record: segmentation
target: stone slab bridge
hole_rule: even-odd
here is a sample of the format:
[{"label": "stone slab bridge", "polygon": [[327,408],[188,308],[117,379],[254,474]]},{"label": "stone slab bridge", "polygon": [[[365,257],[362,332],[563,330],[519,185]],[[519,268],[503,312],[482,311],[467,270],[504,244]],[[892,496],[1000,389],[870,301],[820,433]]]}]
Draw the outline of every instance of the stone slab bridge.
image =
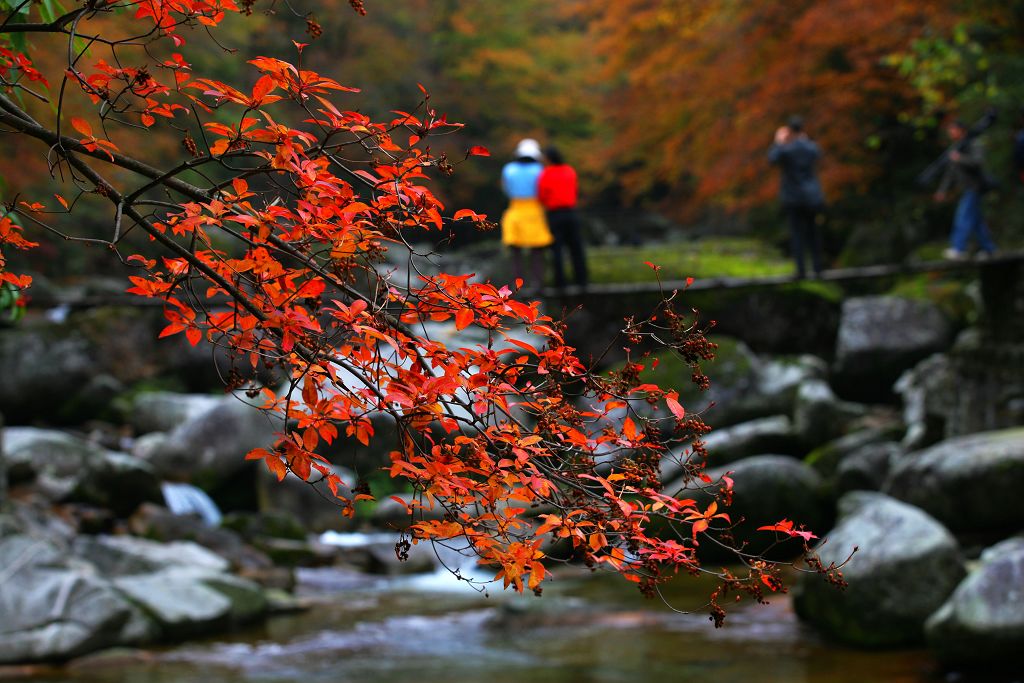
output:
[{"label": "stone slab bridge", "polygon": [[[1003,252],[986,259],[942,260],[825,270],[819,278],[800,280],[792,275],[757,277],[712,277],[695,279],[689,286],[685,280],[668,280],[633,283],[593,284],[583,292],[570,288],[564,291],[549,288],[544,291],[544,300],[550,314],[560,309],[570,314],[570,335],[582,343],[598,332],[590,329],[601,319],[615,328],[626,315],[646,315],[656,306],[663,293],[680,292],[683,311],[691,307],[698,310],[703,321],[715,321],[715,331],[738,337],[756,350],[774,353],[814,353],[828,358],[833,350],[843,297],[885,292],[892,280],[902,276],[920,274],[977,274],[983,310],[979,324],[994,341],[1024,343],[1024,252]],[[843,293],[837,296],[834,288],[814,286],[816,282],[836,284]]]}]

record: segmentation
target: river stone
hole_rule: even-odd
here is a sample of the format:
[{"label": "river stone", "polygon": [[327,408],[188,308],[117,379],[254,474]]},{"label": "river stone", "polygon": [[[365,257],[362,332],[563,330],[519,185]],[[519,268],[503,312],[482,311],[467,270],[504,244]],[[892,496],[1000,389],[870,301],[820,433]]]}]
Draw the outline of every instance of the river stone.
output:
[{"label": "river stone", "polygon": [[0,389],[0,410],[12,421],[27,421],[42,415],[51,415],[70,397],[74,397],[96,372],[94,359],[89,341],[68,326],[48,324],[44,321],[32,321],[7,329],[0,329]]},{"label": "river stone", "polygon": [[848,644],[875,647],[903,645],[922,641],[924,621],[945,601],[966,573],[955,539],[940,523],[919,509],[876,492],[854,492],[845,495],[839,502],[839,523],[816,549],[824,566],[841,564],[855,547],[859,549],[841,571],[848,587],[840,591],[815,574],[802,575],[794,591],[794,606],[799,616],[828,635]]},{"label": "river stone", "polygon": [[129,521],[129,527],[134,535],[165,543],[175,541],[192,541],[215,553],[229,562],[233,570],[259,570],[271,567],[271,563],[268,557],[243,541],[240,534],[225,527],[216,527],[208,525],[197,515],[178,515],[161,506],[150,504],[143,504],[132,516]]},{"label": "river stone", "polygon": [[35,488],[54,500],[69,500],[88,503],[113,510],[116,514],[126,515],[143,502],[156,502],[162,500],[155,473],[145,462],[126,454],[109,451],[88,441],[62,431],[27,427],[12,427],[4,429],[5,449],[9,477],[12,483],[35,481]]},{"label": "river stone", "polygon": [[215,408],[224,398],[207,394],[185,394],[161,391],[139,393],[132,402],[128,420],[137,434],[146,434],[152,432],[169,432],[187,421]]},{"label": "river stone", "polygon": [[843,302],[833,370],[833,385],[841,396],[857,400],[874,401],[889,396],[893,385],[901,373],[929,355],[947,349],[953,340],[953,327],[939,306],[930,302],[890,296],[852,297]]},{"label": "river stone", "polygon": [[180,541],[164,543],[128,536],[83,536],[76,539],[73,546],[76,555],[96,566],[105,576],[121,576],[146,574],[177,566],[182,566],[214,572],[226,572],[230,566],[227,560],[191,541]]},{"label": "river stone", "polygon": [[948,417],[954,412],[958,397],[956,374],[948,354],[934,354],[902,374],[893,387],[903,402],[903,420],[906,425],[906,431],[901,442],[907,450],[918,450],[940,441],[946,434]]},{"label": "river stone", "polygon": [[130,606],[105,582],[89,574],[86,569],[69,565],[64,559],[64,552],[48,541],[18,535],[0,539],[0,639],[0,664],[33,661],[62,661],[100,648],[114,645],[130,615]]},{"label": "river stone", "polygon": [[1012,532],[1024,528],[1024,507],[1021,503],[1021,493],[1024,489],[1024,427],[949,439],[925,450],[908,454],[899,459],[883,488],[891,495],[925,510],[955,532],[993,532],[1003,530]]},{"label": "river stone", "polygon": [[[281,482],[263,466],[258,479],[260,512],[269,513],[284,513],[300,520],[307,532],[318,533],[331,530],[336,531],[353,530],[358,522],[354,518],[342,516],[342,502],[333,496],[318,470],[313,470],[308,482],[289,472]],[[332,471],[339,476],[344,484],[338,488],[338,494],[352,500],[351,488],[357,484],[357,478],[354,473],[343,468],[331,467]]]},{"label": "river stone", "polygon": [[895,442],[881,442],[864,446],[847,455],[840,463],[836,471],[836,491],[842,493],[857,490],[877,491],[881,490],[894,462],[904,454],[902,446]]},{"label": "river stone", "polygon": [[822,444],[845,433],[853,422],[866,414],[867,410],[863,405],[839,400],[825,381],[818,379],[812,379],[801,384],[797,392],[793,410],[795,432],[805,444],[811,447]]},{"label": "river stone", "polygon": [[116,588],[129,600],[137,605],[149,618],[157,623],[163,637],[175,639],[199,635],[224,627],[230,620],[232,602],[227,596],[205,584],[195,570],[185,567],[175,567],[157,573],[115,577],[113,581]]},{"label": "river stone", "polygon": [[64,482],[64,487],[70,490],[87,461],[102,454],[103,449],[84,440],[62,431],[29,427],[8,427],[4,430],[4,447],[9,479],[14,483],[35,479],[42,476],[52,480]]},{"label": "river stone", "polygon": [[[722,467],[709,470],[707,474],[715,481],[728,474],[733,480],[734,497],[732,505],[721,510],[729,514],[732,523],[737,525],[733,531],[737,541],[750,543],[746,549],[753,553],[762,553],[776,540],[772,534],[755,530],[760,526],[770,525],[787,518],[819,534],[823,533],[830,521],[829,506],[821,476],[798,459],[783,455],[760,455],[742,459]],[[690,490],[680,497],[694,497],[703,510],[711,501],[711,494]],[[800,544],[793,543],[779,549],[792,555],[800,553]],[[685,481],[681,480],[665,489],[673,494],[684,486]],[[705,553],[718,547],[708,544],[701,544]]]},{"label": "river stone", "polygon": [[899,429],[881,428],[870,428],[854,431],[816,448],[807,455],[805,462],[812,467],[826,478],[833,478],[842,462],[852,454],[871,445],[884,442],[899,436]]},{"label": "river stone", "polygon": [[145,455],[158,474],[166,479],[189,482],[210,491],[251,465],[243,458],[251,449],[270,446],[274,439],[275,423],[264,413],[240,399],[229,396],[218,400],[207,409],[196,413],[168,433],[165,440],[154,440],[145,451]]},{"label": "river stone", "polygon": [[725,464],[748,456],[769,453],[779,453],[788,454],[797,452],[799,448],[792,423],[787,416],[779,415],[746,422],[726,429],[712,431],[704,438],[709,454],[709,464],[714,465]]},{"label": "river stone", "polygon": [[141,504],[162,502],[163,498],[160,487],[160,483],[153,470],[146,462],[127,454],[111,451],[102,451],[97,457],[93,457],[88,463],[77,484],[70,494],[69,500],[88,503],[109,509],[119,516],[127,516]]},{"label": "river stone", "polygon": [[926,634],[929,646],[939,658],[950,663],[961,664],[1019,664],[1020,654],[1024,648],[1024,537],[1016,537],[993,546],[982,554],[981,563],[956,589],[951,597],[926,623]]},{"label": "river stone", "polygon": [[[703,438],[708,452],[707,465],[714,467],[730,463],[745,457],[770,453],[794,454],[800,451],[800,445],[788,416],[780,415],[751,421],[730,427],[712,431]],[[674,449],[664,456],[660,464],[660,477],[662,482],[672,481],[681,475],[683,468],[681,464],[689,458],[691,450],[689,444]]]}]

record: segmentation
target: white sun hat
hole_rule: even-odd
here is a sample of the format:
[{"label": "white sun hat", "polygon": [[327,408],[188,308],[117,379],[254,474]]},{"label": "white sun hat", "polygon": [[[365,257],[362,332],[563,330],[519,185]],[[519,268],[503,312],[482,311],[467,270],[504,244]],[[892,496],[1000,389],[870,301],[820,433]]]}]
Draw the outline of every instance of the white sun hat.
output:
[{"label": "white sun hat", "polygon": [[525,157],[540,161],[543,157],[540,145],[537,140],[531,138],[527,138],[521,140],[518,144],[515,153],[515,158],[521,158]]}]

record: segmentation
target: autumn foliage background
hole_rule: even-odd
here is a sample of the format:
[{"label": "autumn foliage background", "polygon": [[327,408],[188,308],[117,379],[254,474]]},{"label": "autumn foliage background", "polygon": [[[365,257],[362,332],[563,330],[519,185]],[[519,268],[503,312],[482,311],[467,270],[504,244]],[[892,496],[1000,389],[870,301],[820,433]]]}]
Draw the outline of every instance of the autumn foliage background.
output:
[{"label": "autumn foliage background", "polygon": [[[321,35],[306,56],[306,66],[361,89],[357,107],[373,117],[416,104],[418,82],[428,86],[444,113],[467,126],[455,140],[434,140],[434,149],[454,154],[472,143],[489,147],[495,155],[462,167],[455,178],[439,178],[436,187],[440,198],[494,215],[504,203],[494,180],[516,141],[526,134],[559,144],[583,174],[585,204],[598,214],[635,206],[702,229],[776,237],[781,223],[774,211],[775,176],[763,157],[773,131],[792,113],[802,114],[827,153],[822,172],[831,211],[833,252],[838,252],[851,237],[860,243],[909,231],[911,242],[944,236],[948,216],[931,206],[912,180],[945,144],[938,124],[950,115],[971,119],[992,105],[1000,108],[1000,122],[987,139],[991,163],[1007,187],[997,200],[1004,209],[989,218],[997,230],[1017,238],[1017,225],[1000,217],[1019,208],[1009,171],[1010,131],[1024,98],[1017,74],[1021,65],[1022,3],[979,0],[949,3],[835,0],[786,2],[668,1],[483,3],[470,0],[401,0],[354,21],[346,2],[329,0],[309,9]],[[257,6],[251,17],[228,16],[216,35],[224,48],[200,36],[192,42],[196,69],[224,81],[253,79],[238,66],[251,56],[288,51],[291,37],[309,36],[305,20],[277,7],[269,14]],[[29,189],[44,175],[45,159],[23,152],[20,141],[8,138],[0,172],[13,192]],[[137,131],[146,144],[175,150],[181,142],[166,131]],[[59,49],[38,50],[42,64],[59,58]],[[462,240],[480,237],[471,230],[459,232]]]}]

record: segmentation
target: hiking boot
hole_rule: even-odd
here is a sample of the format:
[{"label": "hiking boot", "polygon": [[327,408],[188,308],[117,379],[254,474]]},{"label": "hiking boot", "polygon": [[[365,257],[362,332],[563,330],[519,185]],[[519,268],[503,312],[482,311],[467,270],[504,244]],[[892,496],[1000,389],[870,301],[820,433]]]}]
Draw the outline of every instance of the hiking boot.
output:
[{"label": "hiking boot", "polygon": [[996,251],[979,251],[975,256],[975,260],[980,261],[986,261],[992,259],[995,255]]},{"label": "hiking boot", "polygon": [[965,257],[965,253],[953,248],[946,248],[942,254],[943,258],[950,260],[963,260]]}]

